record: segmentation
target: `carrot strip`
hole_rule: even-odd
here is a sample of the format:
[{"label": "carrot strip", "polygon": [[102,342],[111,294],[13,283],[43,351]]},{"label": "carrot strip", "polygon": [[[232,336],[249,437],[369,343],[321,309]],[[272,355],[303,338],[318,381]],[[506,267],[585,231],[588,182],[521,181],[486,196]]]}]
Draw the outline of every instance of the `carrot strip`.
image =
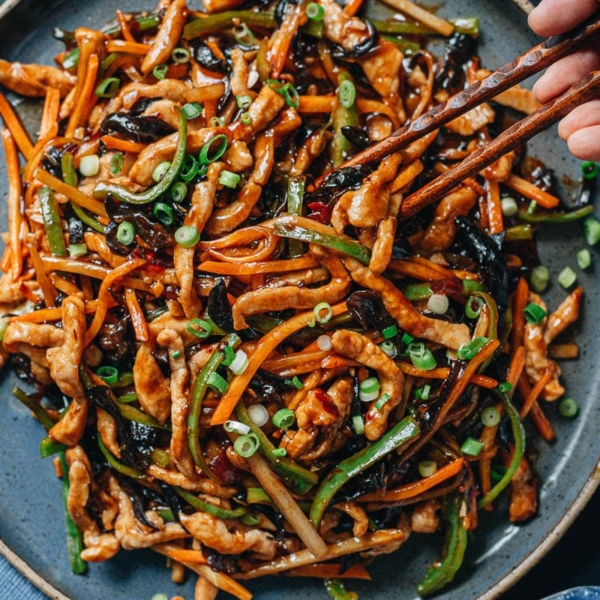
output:
[{"label": "carrot strip", "polygon": [[[46,308],[10,318],[10,322],[42,323],[61,320],[62,316],[62,308]],[[85,304],[85,314],[92,314],[96,312],[98,304],[98,300],[93,300]],[[109,309],[117,305],[116,301],[112,300],[109,304]]]},{"label": "carrot strip", "polygon": [[372,580],[371,576],[362,564],[356,564],[347,569],[342,572],[342,564],[322,563],[321,564],[307,565],[290,570],[285,574],[291,576],[310,577],[322,579],[328,579],[332,578],[339,579],[349,579]]},{"label": "carrot strip", "polygon": [[116,17],[123,37],[125,41],[136,43],[135,39],[131,33],[127,19],[125,15],[121,10],[117,9],[116,12]]},{"label": "carrot strip", "polygon": [[479,374],[475,374],[471,379],[471,383],[475,384],[481,387],[488,389],[493,389],[498,386],[498,382],[496,379],[483,375]]},{"label": "carrot strip", "polygon": [[103,135],[100,139],[108,149],[111,149],[138,154],[144,150],[147,146],[147,144],[140,143],[114,137],[110,135]]},{"label": "carrot strip", "polygon": [[332,112],[335,102],[335,95],[319,96],[315,95],[313,96],[304,96],[300,96],[298,111],[300,113],[312,114],[319,113],[328,113]]},{"label": "carrot strip", "polygon": [[45,303],[48,308],[52,308],[56,306],[55,300],[58,294],[53,284],[47,274],[44,268],[44,265],[37,250],[33,244],[28,244],[28,249],[33,266],[36,273],[36,279],[40,285],[44,298]]},{"label": "carrot strip", "polygon": [[449,279],[453,277],[453,273],[429,261],[425,263],[416,261],[412,259],[396,259],[390,261],[388,268],[393,272],[422,281],[436,281],[444,279]]},{"label": "carrot strip", "polygon": [[57,125],[60,106],[60,90],[57,88],[48,88],[47,90],[40,128],[39,136],[40,140],[52,133],[54,138],[58,129]]},{"label": "carrot strip", "polygon": [[520,412],[520,416],[522,420],[527,416],[531,409],[532,404],[536,401],[554,375],[554,367],[550,365],[544,372],[544,373],[540,379],[533,387],[528,395],[526,396]]},{"label": "carrot strip", "polygon": [[345,14],[351,17],[355,16],[361,8],[363,4],[363,0],[350,0],[344,7]]},{"label": "carrot strip", "polygon": [[174,549],[170,551],[168,555],[171,559],[181,563],[185,562],[195,564],[207,564],[207,560],[201,550],[186,549],[182,549],[184,548],[176,550]]},{"label": "carrot strip", "polygon": [[425,169],[422,161],[417,159],[401,170],[394,180],[389,185],[389,189],[391,193],[395,193],[401,190],[407,186]]},{"label": "carrot strip", "polygon": [[35,170],[35,178],[55,191],[62,194],[79,206],[86,209],[95,214],[106,217],[107,215],[106,210],[103,204],[97,200],[88,196],[75,187],[70,186],[41,168]]},{"label": "carrot strip", "polygon": [[504,222],[501,204],[499,183],[496,181],[488,180],[486,181],[487,191],[487,207],[488,211],[489,233],[493,235],[504,231]]},{"label": "carrot strip", "polygon": [[200,264],[199,270],[215,274],[230,275],[248,275],[285,272],[311,268],[318,265],[317,261],[310,255],[306,255],[297,259],[289,259],[265,262],[249,263],[242,264],[238,263],[222,263],[214,261],[206,261]]},{"label": "carrot strip", "polygon": [[461,457],[440,468],[432,475],[417,481],[406,484],[398,488],[391,490],[380,490],[363,495],[357,499],[361,502],[393,502],[417,496],[444,481],[458,474],[463,467],[464,459]]},{"label": "carrot strip", "polygon": [[33,145],[26,131],[22,125],[16,113],[11,105],[6,99],[4,95],[0,91],[0,114],[6,126],[10,131],[19,150],[24,157],[28,159],[33,149]]},{"label": "carrot strip", "polygon": [[511,385],[513,390],[516,388],[524,368],[526,357],[526,352],[524,346],[519,346],[514,350],[508,370],[507,381]]},{"label": "carrot strip", "polygon": [[[73,283],[61,277],[55,273],[51,273],[49,277],[50,280],[56,289],[68,295],[72,295],[81,294],[81,290]],[[44,273],[45,276],[45,270]]]},{"label": "carrot strip", "polygon": [[[307,326],[307,322],[315,317],[311,310],[295,316],[274,328],[259,340],[249,359],[249,363],[245,371],[232,380],[227,391],[223,396],[212,417],[211,424],[213,426],[222,424],[229,418],[238,401],[252,378],[264,361],[274,349],[288,337],[297,331]],[[347,311],[345,302],[332,307],[334,317]]]},{"label": "carrot strip", "polygon": [[521,277],[518,282],[517,286],[512,298],[512,326],[510,335],[511,345],[515,348],[523,345],[525,326],[525,322],[524,309],[527,305],[529,293],[529,287],[526,280]]},{"label": "carrot strip", "polygon": [[132,271],[146,264],[147,261],[142,259],[135,259],[125,263],[111,271],[102,282],[98,294],[98,307],[93,320],[86,334],[85,346],[87,346],[96,336],[103,324],[108,310],[108,301],[110,297],[110,287],[120,279]]},{"label": "carrot strip", "polygon": [[125,293],[125,300],[130,314],[135,335],[137,341],[142,342],[148,341],[149,337],[148,325],[144,314],[139,303],[135,290],[131,288],[126,288]]},{"label": "carrot strip", "polygon": [[529,414],[542,438],[547,442],[551,442],[555,437],[555,432],[550,422],[543,412],[537,401],[533,401]]},{"label": "carrot strip", "polygon": [[20,206],[22,191],[20,175],[19,162],[14,136],[10,130],[3,128],[1,134],[5,153],[9,186],[7,199],[8,213],[9,242],[11,259],[10,270],[12,280],[16,282],[20,275],[23,267],[23,260],[21,242],[22,216]]},{"label": "carrot strip", "polygon": [[544,208],[549,209],[555,208],[560,204],[560,199],[553,195],[540,189],[532,183],[518,176],[511,174],[507,180],[503,182],[504,184],[525,197],[536,202]]},{"label": "carrot strip", "polygon": [[106,41],[105,46],[107,53],[120,52],[139,55],[146,55],[150,49],[150,45],[134,42],[110,39]]},{"label": "carrot strip", "polygon": [[84,76],[84,81],[76,96],[76,102],[71,113],[64,137],[73,138],[78,127],[87,120],[88,105],[93,96],[95,102],[94,90],[96,83],[96,78],[99,67],[99,56],[93,52],[88,59],[85,71],[83,74],[78,70],[78,77]]}]

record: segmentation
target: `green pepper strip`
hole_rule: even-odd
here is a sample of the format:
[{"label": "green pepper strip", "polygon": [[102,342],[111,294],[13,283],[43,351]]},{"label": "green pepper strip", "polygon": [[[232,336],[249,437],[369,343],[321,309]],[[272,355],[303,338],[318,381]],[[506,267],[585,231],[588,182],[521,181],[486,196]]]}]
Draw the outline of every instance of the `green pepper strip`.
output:
[{"label": "green pepper strip", "polygon": [[528,223],[560,224],[573,222],[590,215],[594,212],[594,205],[589,205],[569,212],[558,212],[554,213],[545,211],[536,211],[532,214],[528,214],[526,210],[520,210],[518,214],[519,219]]},{"label": "green pepper strip", "polygon": [[45,186],[39,189],[38,195],[43,222],[51,253],[57,256],[66,257],[67,253],[64,237],[63,235],[61,221],[57,203],[53,192],[49,187]]},{"label": "green pepper strip", "polygon": [[261,27],[267,29],[273,29],[277,26],[274,16],[269,13],[265,13],[248,10],[241,10],[239,11],[227,11],[202,18],[196,19],[187,24],[184,28],[183,35],[183,39],[190,40],[210,33],[214,33],[226,28],[234,26],[233,20],[237,19],[250,27]]},{"label": "green pepper strip", "polygon": [[[342,128],[346,126],[358,127],[359,123],[358,113],[355,100],[349,108],[344,107],[338,97],[336,99],[332,113],[333,138],[330,147],[330,153],[333,166],[337,167],[350,158],[355,153],[355,146],[342,132]],[[348,81],[354,85],[353,77],[346,71],[342,70],[337,74],[338,84],[338,90],[344,81]]]},{"label": "green pepper strip", "polygon": [[13,395],[32,412],[46,430],[47,432],[55,425],[55,421],[39,403],[34,400],[35,395],[29,395],[19,388],[14,387],[12,391]]},{"label": "green pepper strip", "polygon": [[509,417],[515,445],[513,454],[509,465],[505,474],[500,480],[484,497],[479,500],[478,505],[479,510],[483,508],[495,500],[498,496],[510,483],[517,470],[525,451],[525,431],[517,409],[511,404],[509,394],[495,390],[496,394],[501,397],[505,410]]},{"label": "green pepper strip", "polygon": [[[140,16],[133,19],[132,25],[137,24],[140,31],[145,31],[152,29],[156,27],[160,24],[160,18],[156,15],[149,15],[145,16]],[[106,35],[113,36],[121,34],[121,29],[119,25],[114,25],[100,30]]]},{"label": "green pepper strip", "polygon": [[[65,152],[61,159],[61,169],[64,182],[73,187],[77,187],[78,183],[77,175],[73,163],[73,156],[71,152]],[[70,202],[71,207],[78,218],[86,225],[102,234],[106,233],[104,226],[97,221],[82,208],[73,202]]]},{"label": "green pepper strip", "polygon": [[358,600],[358,595],[354,592],[346,590],[342,582],[338,580],[334,579],[324,579],[324,585],[326,590],[329,596],[334,600]]},{"label": "green pepper strip", "polygon": [[263,334],[267,333],[284,322],[283,320],[268,315],[260,314],[254,315],[248,315],[247,319],[246,319],[251,328]]},{"label": "green pepper strip", "polygon": [[316,492],[310,514],[310,520],[318,531],[325,511],[335,495],[349,480],[374,464],[412,438],[420,434],[420,429],[413,417],[407,416],[375,442],[352,456],[344,460],[327,475]]},{"label": "green pepper strip", "polygon": [[461,495],[454,494],[445,501],[443,514],[447,525],[446,540],[442,560],[431,565],[428,569],[423,579],[417,586],[418,595],[425,596],[435,593],[451,582],[461,565],[464,557],[467,543],[467,531],[464,527],[463,520],[460,515],[462,500]]},{"label": "green pepper strip", "polygon": [[93,194],[95,198],[104,198],[110,194],[120,201],[131,204],[146,204],[152,202],[168,191],[179,173],[186,155],[187,129],[187,121],[182,111],[179,110],[178,142],[173,160],[169,169],[160,182],[140,193],[135,193],[120,185],[108,183],[99,183],[96,187]]},{"label": "green pepper strip", "polygon": [[135,479],[142,479],[146,476],[141,472],[118,461],[110,452],[104,443],[100,435],[98,435],[98,445],[102,453],[109,464],[114,470],[122,474]]},{"label": "green pepper strip", "polygon": [[174,487],[175,492],[193,507],[198,510],[202,511],[220,519],[236,519],[247,513],[247,509],[245,507],[241,507],[232,510],[223,508],[216,506],[197,497],[191,493],[179,487],[175,486]]},{"label": "green pepper strip", "polygon": [[281,237],[296,239],[330,248],[352,257],[364,264],[369,265],[371,254],[371,250],[356,241],[343,237],[318,231],[297,225],[294,221],[295,217],[281,217],[274,223],[274,232]]},{"label": "green pepper strip", "polygon": [[87,569],[87,564],[81,557],[81,552],[84,550],[83,537],[81,532],[73,520],[68,510],[68,504],[67,504],[70,485],[68,469],[64,452],[60,453],[60,460],[63,473],[63,485],[62,496],[64,509],[67,539],[67,546],[71,569],[73,574],[84,574]]},{"label": "green pepper strip", "polygon": [[[287,209],[290,214],[302,216],[303,208],[303,201],[305,190],[305,177],[301,176],[289,178],[287,189]],[[300,240],[290,239],[288,244],[289,248],[289,255],[290,259],[297,258],[304,254],[304,250],[302,242]]]},{"label": "green pepper strip", "polygon": [[[428,299],[433,293],[430,283],[420,283],[418,284],[411,284],[402,288],[402,292],[409,301],[420,301]],[[476,292],[485,292],[486,288],[480,283],[470,280],[463,280],[463,294],[467,296],[472,295],[477,295]]]},{"label": "green pepper strip", "polygon": [[41,440],[39,448],[41,458],[46,458],[49,456],[57,454],[66,451],[67,447],[63,444],[54,440],[48,436]]},{"label": "green pepper strip", "polygon": [[[397,35],[418,35],[437,36],[440,35],[433,30],[425,26],[406,22],[389,20],[371,20],[371,22],[379,33]],[[449,20],[455,27],[456,32],[472,36],[473,37],[478,37],[480,33],[480,25],[477,17],[463,17]]]},{"label": "green pepper strip", "polygon": [[530,224],[523,224],[510,227],[505,230],[505,235],[504,242],[510,242],[526,240],[533,240],[533,230]]},{"label": "green pepper strip", "polygon": [[202,403],[205,395],[208,389],[208,381],[211,374],[215,373],[225,358],[225,353],[223,349],[226,344],[235,348],[239,344],[240,338],[235,334],[230,334],[224,338],[214,351],[208,361],[195,380],[191,390],[190,408],[187,421],[188,437],[188,442],[193,459],[196,464],[207,476],[216,481],[219,480],[208,466],[204,457],[200,442],[200,419],[202,411]]},{"label": "green pepper strip", "polygon": [[245,405],[243,401],[239,401],[236,407],[236,415],[239,421],[248,426],[251,430],[258,438],[260,443],[258,450],[264,457],[273,471],[279,476],[287,487],[294,493],[300,495],[306,494],[318,481],[318,476],[314,473],[302,467],[286,457],[275,457],[272,453],[275,447],[260,427],[256,425],[249,416]]},{"label": "green pepper strip", "polygon": [[117,398],[113,398],[113,402],[117,407],[121,415],[127,420],[151,427],[157,428],[165,430],[171,430],[168,426],[162,424],[154,417],[144,412],[129,404],[119,402]]}]

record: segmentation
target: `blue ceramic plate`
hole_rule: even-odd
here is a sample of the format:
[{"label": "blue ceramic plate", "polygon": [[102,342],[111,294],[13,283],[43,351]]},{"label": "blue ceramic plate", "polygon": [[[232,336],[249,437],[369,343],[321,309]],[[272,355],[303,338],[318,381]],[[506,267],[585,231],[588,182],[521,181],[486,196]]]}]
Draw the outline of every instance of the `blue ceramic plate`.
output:
[{"label": "blue ceramic plate", "polygon": [[600,587],[577,587],[555,594],[544,599],[545,600],[600,600]]},{"label": "blue ceramic plate", "polygon": [[[593,271],[578,274],[586,290],[583,317],[576,333],[582,350],[580,360],[568,364],[565,369],[568,392],[580,402],[581,412],[576,420],[559,420],[553,405],[546,408],[556,425],[557,441],[550,447],[534,436],[532,443],[541,455],[536,467],[542,481],[539,517],[520,527],[506,521],[504,506],[499,502],[493,515],[482,515],[481,524],[469,542],[465,565],[452,587],[437,597],[441,600],[491,599],[498,596],[535,564],[567,528],[599,483],[594,475],[600,454],[600,422],[598,418],[599,374],[597,367],[600,345],[597,316],[600,312],[600,296],[590,292],[598,289],[598,273]],[[66,552],[59,482],[54,476],[51,462],[38,459],[38,443],[43,434],[41,428],[9,393],[16,380],[8,373],[1,374],[2,400],[0,407],[0,525],[1,551],[51,597],[65,600],[139,600],[151,598],[156,592],[193,597],[193,580],[181,587],[171,583],[164,559],[150,552],[122,552],[109,563],[90,566],[89,574],[80,578],[70,574]],[[49,64],[62,47],[50,37],[54,25],[70,29],[83,25],[94,27],[111,19],[119,3],[112,0],[22,0],[0,20],[0,56],[6,59]],[[528,29],[523,15],[506,0],[446,0],[439,12],[446,17],[479,15],[483,32],[480,49],[484,65],[495,69],[537,42]],[[372,567],[373,582],[352,584],[362,599],[407,600],[416,598],[415,585],[423,575],[427,564],[441,555],[442,537],[414,535],[396,554],[381,559]],[[575,265],[575,252],[584,246],[579,226],[547,230],[541,238],[541,255],[554,277],[567,264]],[[320,582],[280,578],[251,583],[251,588],[259,600],[326,598]],[[547,132],[530,144],[530,152],[554,168],[559,176],[578,177],[579,166],[553,132]],[[40,107],[23,101],[18,108],[34,132]],[[155,0],[130,0],[124,5],[128,11],[153,8]],[[553,285],[547,297],[552,308],[564,297],[564,291]],[[0,161],[0,196],[6,194],[6,168]],[[600,263],[598,249],[593,250],[596,265]],[[199,0],[189,0],[192,7],[199,8]]]}]

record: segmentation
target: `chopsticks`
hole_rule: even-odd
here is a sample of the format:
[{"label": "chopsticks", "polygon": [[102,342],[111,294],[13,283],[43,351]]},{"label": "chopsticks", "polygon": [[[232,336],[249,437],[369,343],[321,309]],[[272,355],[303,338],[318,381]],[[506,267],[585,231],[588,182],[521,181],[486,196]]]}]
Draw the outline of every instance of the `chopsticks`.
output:
[{"label": "chopsticks", "polygon": [[[380,162],[386,157],[504,91],[542,70],[600,32],[600,19],[596,15],[568,33],[547,39],[497,70],[481,81],[477,82],[421,116],[413,122],[397,130],[384,140],[363,150],[341,165],[337,169]],[[566,93],[536,111],[506,131],[493,141],[473,154],[457,167],[447,172],[404,200],[400,212],[400,218],[406,218],[413,215],[426,205],[435,202],[465,178],[478,172],[504,154],[562,118],[576,106],[590,99],[599,87],[600,74],[594,73],[582,80]],[[315,182],[316,188],[322,184],[324,176]]]}]

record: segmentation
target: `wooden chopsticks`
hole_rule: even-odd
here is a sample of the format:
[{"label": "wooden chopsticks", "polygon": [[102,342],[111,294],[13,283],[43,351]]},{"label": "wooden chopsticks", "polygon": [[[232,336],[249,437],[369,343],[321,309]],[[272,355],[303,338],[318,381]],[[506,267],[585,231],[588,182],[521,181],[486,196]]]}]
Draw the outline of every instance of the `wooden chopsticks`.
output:
[{"label": "wooden chopsticks", "polygon": [[[542,70],[600,32],[600,19],[596,15],[568,33],[550,38],[529,50],[480,81],[470,86],[405,126],[392,133],[388,138],[360,152],[337,168],[377,163],[421,137],[437,129],[484,102]],[[488,166],[500,157],[559,120],[575,107],[590,99],[600,87],[600,73],[596,72],[583,79],[563,95],[539,109],[506,131],[497,138],[471,155],[465,161],[405,199],[400,210],[400,218],[408,218],[425,206],[438,200],[461,181]],[[322,184],[324,177],[315,182],[316,188]]]}]

